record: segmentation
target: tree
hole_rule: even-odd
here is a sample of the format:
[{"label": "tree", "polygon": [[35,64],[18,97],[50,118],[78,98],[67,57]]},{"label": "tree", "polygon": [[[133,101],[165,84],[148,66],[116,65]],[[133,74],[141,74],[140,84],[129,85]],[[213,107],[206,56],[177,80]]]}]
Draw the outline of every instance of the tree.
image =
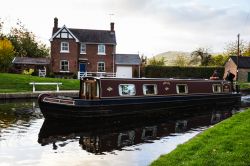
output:
[{"label": "tree", "polygon": [[143,55],[141,55],[140,60],[141,58],[140,71],[140,77],[145,77],[145,67],[147,63],[147,57]]},{"label": "tree", "polygon": [[175,66],[188,66],[189,62],[188,60],[184,55],[181,54],[177,55],[177,56],[173,63]]},{"label": "tree", "polygon": [[4,22],[3,21],[2,22],[0,17],[0,19],[0,39],[4,37],[4,34],[1,32],[3,27]]},{"label": "tree", "polygon": [[2,22],[0,17],[0,32],[1,32],[3,25],[3,20]]},{"label": "tree", "polygon": [[16,23],[18,27],[12,27],[12,28],[9,35],[8,34],[8,38],[12,43],[15,49],[15,56],[19,56],[36,57],[45,57],[49,55],[49,50],[44,43],[43,45],[35,40],[35,35],[31,32],[30,32],[24,27],[20,21]]},{"label": "tree", "polygon": [[246,47],[246,48],[243,53],[244,56],[250,56],[250,41],[247,46]]},{"label": "tree", "polygon": [[12,44],[7,38],[2,38],[4,39],[0,39],[0,71],[4,72],[8,72],[9,68],[14,57],[15,52],[14,49],[13,45]]},{"label": "tree", "polygon": [[219,55],[213,55],[211,58],[211,62],[210,60],[209,66],[224,66],[225,62],[228,60],[229,56],[227,55],[217,54]]},{"label": "tree", "polygon": [[192,52],[191,54],[191,58],[192,58],[190,62],[191,64],[196,65],[204,66],[208,66],[211,60],[211,54],[208,53],[208,49],[204,48],[198,48],[198,49]]},{"label": "tree", "polygon": [[163,66],[165,65],[165,61],[166,62],[164,57],[158,58],[152,57],[154,58],[150,58],[147,63],[148,65]]},{"label": "tree", "polygon": [[[226,47],[225,50],[225,54],[229,55],[230,56],[234,56],[238,55],[238,42],[236,41],[232,42],[229,42]],[[250,42],[246,43],[248,42],[242,40],[240,42],[239,40],[239,45],[240,55],[246,56],[250,56]]]}]

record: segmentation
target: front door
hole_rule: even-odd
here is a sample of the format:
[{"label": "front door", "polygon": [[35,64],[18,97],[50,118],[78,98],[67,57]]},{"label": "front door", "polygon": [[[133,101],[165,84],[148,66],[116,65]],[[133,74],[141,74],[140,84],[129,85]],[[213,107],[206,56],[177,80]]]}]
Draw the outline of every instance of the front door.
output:
[{"label": "front door", "polygon": [[79,66],[79,71],[82,72],[86,72],[86,63],[81,63],[80,61]]}]

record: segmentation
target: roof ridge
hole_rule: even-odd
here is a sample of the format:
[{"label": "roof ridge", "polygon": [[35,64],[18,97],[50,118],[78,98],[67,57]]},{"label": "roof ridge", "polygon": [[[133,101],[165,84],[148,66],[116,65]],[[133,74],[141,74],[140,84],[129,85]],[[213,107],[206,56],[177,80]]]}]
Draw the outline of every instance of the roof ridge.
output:
[{"label": "roof ridge", "polygon": [[73,28],[67,28],[70,30],[81,30],[94,31],[103,31],[110,32],[110,30],[106,30],[92,29],[87,29]]}]

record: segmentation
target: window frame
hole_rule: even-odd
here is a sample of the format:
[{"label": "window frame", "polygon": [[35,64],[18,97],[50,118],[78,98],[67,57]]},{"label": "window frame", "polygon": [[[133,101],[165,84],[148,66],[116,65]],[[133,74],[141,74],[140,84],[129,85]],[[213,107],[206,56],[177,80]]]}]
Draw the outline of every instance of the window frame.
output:
[{"label": "window frame", "polygon": [[[97,65],[97,72],[101,72],[105,72],[105,62],[98,62]],[[101,71],[99,69],[100,65],[99,67],[99,64],[103,64],[103,70]]]},{"label": "window frame", "polygon": [[[80,43],[80,54],[86,54],[86,44],[84,43]],[[83,46],[84,46],[85,47],[83,47]],[[84,51],[83,49],[84,48]]]},{"label": "window frame", "polygon": [[[179,94],[188,94],[188,88],[187,84],[176,84],[176,93]],[[180,92],[180,90],[179,86],[185,86],[185,92]]]},{"label": "window frame", "polygon": [[[106,49],[104,44],[98,44],[98,48],[97,53],[99,55],[106,55]],[[101,46],[103,46],[103,49],[101,49]]]},{"label": "window frame", "polygon": [[[69,53],[69,42],[62,41],[64,42],[61,42],[60,52],[63,53]],[[62,44],[67,44],[67,46],[65,45]],[[66,48],[68,49],[65,49]]]},{"label": "window frame", "polygon": [[[212,87],[213,93],[222,93],[222,85],[220,84],[213,84]],[[219,90],[217,91],[216,92],[215,87],[219,87]]]},{"label": "window frame", "polygon": [[[135,96],[136,94],[136,89],[135,84],[120,84],[118,85],[119,95],[122,96]],[[123,94],[124,90],[123,92],[122,86],[127,86],[125,85],[133,87],[132,88],[132,93],[128,92],[127,94]]]},{"label": "window frame", "polygon": [[[60,60],[60,72],[69,72],[69,61],[67,60]],[[67,62],[68,63],[67,66],[68,70],[62,70],[62,65],[63,67],[62,62]],[[64,65],[65,65],[65,64],[64,63]]]},{"label": "window frame", "polygon": [[67,39],[68,37],[68,32],[61,32],[60,34],[60,38],[62,38]]},{"label": "window frame", "polygon": [[[158,94],[157,85],[158,84],[143,84],[143,94],[145,95],[157,95]],[[149,93],[147,94],[147,91],[146,86],[153,86],[154,92],[155,93]]]}]

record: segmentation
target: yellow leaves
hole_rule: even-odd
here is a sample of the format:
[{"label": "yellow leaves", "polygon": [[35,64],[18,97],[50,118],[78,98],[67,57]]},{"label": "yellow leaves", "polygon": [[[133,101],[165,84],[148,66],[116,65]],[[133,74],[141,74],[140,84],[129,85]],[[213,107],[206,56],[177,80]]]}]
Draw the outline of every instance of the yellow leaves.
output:
[{"label": "yellow leaves", "polygon": [[2,38],[4,39],[0,39],[0,71],[8,71],[9,68],[11,64],[11,62],[13,59],[15,53],[14,48],[12,44],[7,38]]},{"label": "yellow leaves", "polygon": [[4,38],[5,39],[1,39],[0,42],[0,52],[5,51],[3,50],[14,51],[14,48],[12,44],[8,39]]}]

